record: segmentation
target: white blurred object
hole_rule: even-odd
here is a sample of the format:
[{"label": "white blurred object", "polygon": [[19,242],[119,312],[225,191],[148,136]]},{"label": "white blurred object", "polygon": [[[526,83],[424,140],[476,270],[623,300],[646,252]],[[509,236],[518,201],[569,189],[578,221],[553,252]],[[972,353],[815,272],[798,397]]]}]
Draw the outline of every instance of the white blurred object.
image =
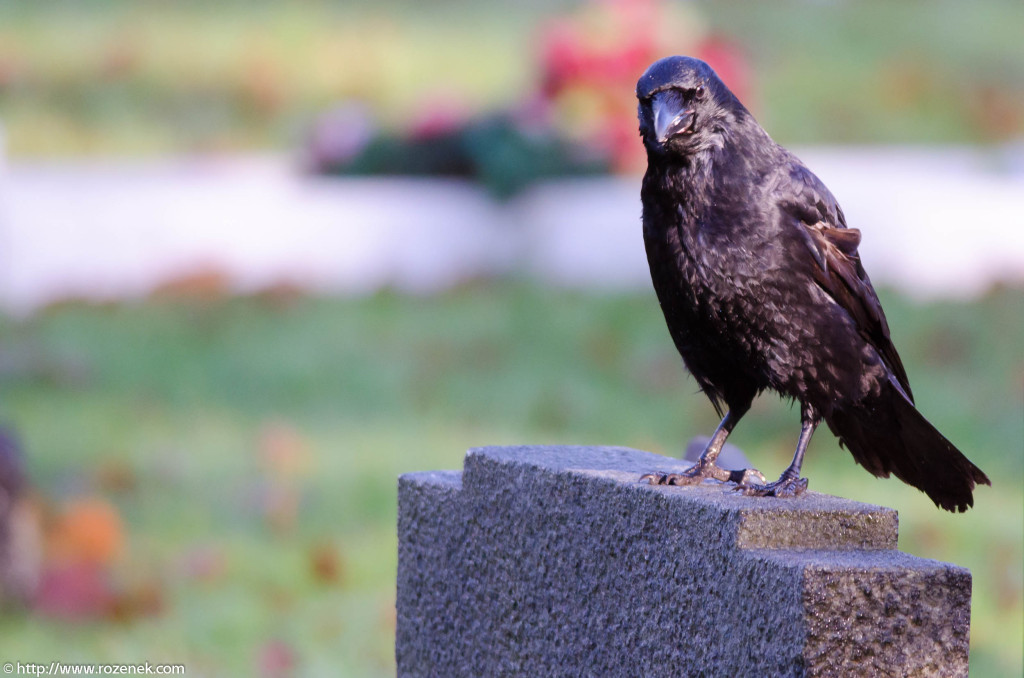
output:
[{"label": "white blurred object", "polygon": [[209,269],[226,274],[234,291],[250,292],[284,282],[318,292],[364,293],[386,286],[417,292],[430,292],[510,266],[507,231],[493,202],[469,183],[450,181],[315,178],[298,174],[283,160],[249,158],[231,161],[170,161],[146,163],[104,163],[22,164],[12,168],[0,191],[7,218],[0,220],[0,304],[20,314],[60,298],[120,299],[143,296],[164,282]]},{"label": "white blurred object", "polygon": [[[580,287],[650,289],[641,232],[638,176],[564,180],[537,185],[508,203],[496,202],[474,184],[455,180],[311,177],[298,173],[285,158],[247,157],[226,160],[180,159],[130,162],[15,162],[0,170],[0,306],[22,314],[61,298],[119,299],[143,296],[165,282],[206,269],[226,275],[234,291],[247,292],[284,282],[322,293],[359,294],[386,287],[418,293],[436,291],[475,277],[523,270],[547,283]],[[964,148],[814,148],[797,152],[835,193],[851,226],[863,230],[862,256],[875,285],[891,285],[917,296],[971,296],[997,281],[1024,282],[1024,148],[1018,146],[989,151]]]},{"label": "white blurred object", "polygon": [[1024,148],[1018,146],[987,153],[979,149],[877,148],[847,149],[808,149],[799,157],[829,186],[843,208],[849,226],[862,229],[863,238],[859,249],[865,266],[876,285],[883,282],[919,297],[942,296],[966,298],[983,292],[996,281],[1024,283],[1024,172],[1020,163],[1024,156]]}]

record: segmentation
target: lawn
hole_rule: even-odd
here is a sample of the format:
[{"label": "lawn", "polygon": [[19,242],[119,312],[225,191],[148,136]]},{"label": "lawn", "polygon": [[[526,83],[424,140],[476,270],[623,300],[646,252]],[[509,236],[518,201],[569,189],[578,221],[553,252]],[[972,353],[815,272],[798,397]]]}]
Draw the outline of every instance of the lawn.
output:
[{"label": "lawn", "polygon": [[[342,102],[361,101],[383,126],[401,129],[426,105],[442,102],[476,111],[515,106],[538,88],[538,46],[545,23],[580,6],[576,1],[495,4],[448,0],[432,3],[307,0],[292,2],[164,2],[37,0],[26,3],[0,0],[0,113],[10,154],[21,157],[103,154],[141,155],[171,152],[213,152],[293,149],[317,115]],[[725,1],[667,4],[672,34],[665,49],[685,52],[710,35],[726,39],[745,57],[754,87],[747,104],[781,143],[926,143],[1005,142],[1018,136],[1024,119],[1024,51],[1019,49],[1019,26],[1024,24],[1024,5],[1015,1],[810,3],[796,0],[774,3]]]},{"label": "lawn", "polygon": [[[458,467],[468,446],[510,443],[572,443],[626,445],[674,455],[692,435],[710,433],[716,422],[711,408],[682,370],[651,294],[593,295],[509,281],[473,284],[436,297],[412,298],[389,293],[348,300],[273,294],[244,299],[200,299],[103,306],[66,304],[25,320],[0,319],[0,414],[21,436],[38,501],[53,508],[86,496],[112,503],[124,524],[125,546],[109,567],[116,586],[147,594],[148,606],[62,621],[37,610],[7,611],[0,622],[8,653],[27,660],[184,662],[192,675],[245,675],[283,664],[303,675],[393,676],[396,477],[406,471]],[[894,480],[874,480],[822,429],[812,444],[805,470],[813,489],[895,507],[901,517],[901,549],[966,566],[973,571],[972,676],[1020,675],[1022,664],[1024,408],[1024,293],[1001,288],[974,302],[916,304],[891,293],[882,296],[922,411],[993,478],[994,487],[978,490],[976,509],[958,516],[939,511],[920,493]],[[787,464],[798,432],[798,412],[773,397],[762,397],[733,438],[769,476]]]}]

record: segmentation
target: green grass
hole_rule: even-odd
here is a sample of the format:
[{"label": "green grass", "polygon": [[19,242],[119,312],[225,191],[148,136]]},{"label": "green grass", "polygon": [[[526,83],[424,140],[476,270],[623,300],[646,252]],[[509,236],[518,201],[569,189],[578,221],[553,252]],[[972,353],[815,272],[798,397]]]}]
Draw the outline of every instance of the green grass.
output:
[{"label": "green grass", "polygon": [[1024,4],[1000,1],[965,4],[951,1],[820,3],[787,0],[780,3],[718,2],[704,6],[714,28],[736,38],[752,58],[759,97],[754,103],[761,122],[779,141],[809,143],[896,143],[989,142],[1015,138],[1024,122],[1024,53],[1019,48],[1018,27],[1024,20]]},{"label": "green grass", "polygon": [[[16,156],[57,156],[69,154],[151,154],[171,152],[282,149],[294,147],[315,115],[343,101],[362,100],[385,126],[402,127],[425,102],[452,101],[479,110],[512,106],[537,89],[539,26],[557,12],[570,12],[574,2],[502,4],[470,3],[452,0],[424,5],[397,0],[382,3],[305,0],[294,2],[160,2],[36,0],[28,3],[0,0],[0,109],[10,153]],[[755,88],[748,103],[772,134],[783,143],[999,142],[1017,137],[1024,122],[1024,53],[1019,48],[1019,27],[1024,21],[1024,5],[1010,0],[911,2],[814,3],[792,0],[772,4],[747,0],[679,5],[678,51],[685,51],[710,31],[737,44],[750,62]]]},{"label": "green grass", "polygon": [[[717,421],[676,357],[651,294],[596,296],[512,283],[478,284],[429,299],[383,294],[356,300],[299,299],[286,304],[260,299],[90,307],[76,305],[54,308],[26,321],[0,320],[0,413],[24,438],[34,485],[53,500],[94,492],[114,500],[128,526],[129,546],[116,571],[121,579],[155,581],[166,599],[160,614],[123,621],[55,622],[29,612],[0,616],[5,645],[27,658],[101,661],[185,662],[191,675],[253,674],[265,643],[279,639],[294,649],[302,675],[392,676],[396,476],[407,471],[459,467],[466,448],[482,444],[565,443],[629,445],[673,455],[695,434],[711,432]],[[901,549],[966,566],[973,571],[972,676],[1003,676],[1021,673],[1024,432],[1021,420],[1024,330],[1024,293],[1002,289],[977,302],[918,305],[888,293],[883,299],[922,410],[993,478],[995,486],[978,490],[976,509],[959,516],[938,511],[922,494],[894,480],[874,480],[823,429],[813,442],[805,469],[813,489],[896,507],[901,516]],[[769,475],[787,464],[798,429],[798,412],[771,396],[761,398],[733,438]],[[297,520],[274,523],[265,499],[278,491],[299,498]],[[314,575],[310,554],[325,543],[337,553],[339,576],[327,581]],[[283,429],[294,466],[274,471],[264,451],[268,439]],[[125,487],[104,483],[102,470],[117,468],[134,480]],[[195,561],[214,561],[211,572],[196,574]]]}]

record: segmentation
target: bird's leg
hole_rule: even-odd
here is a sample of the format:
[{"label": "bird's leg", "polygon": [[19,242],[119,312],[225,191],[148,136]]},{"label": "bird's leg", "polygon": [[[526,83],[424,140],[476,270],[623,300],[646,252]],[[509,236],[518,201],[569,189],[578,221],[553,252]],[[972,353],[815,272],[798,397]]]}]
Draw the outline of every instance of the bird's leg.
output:
[{"label": "bird's leg", "polygon": [[789,467],[785,470],[777,481],[767,484],[741,483],[736,489],[746,495],[754,496],[795,497],[801,495],[807,488],[809,480],[800,477],[800,471],[806,449],[815,430],[820,421],[810,410],[805,408],[802,413],[801,431],[793,459]]},{"label": "bird's leg", "polygon": [[640,477],[641,481],[646,480],[655,485],[684,485],[697,484],[708,478],[724,482],[729,481],[742,484],[758,479],[764,483],[765,477],[756,469],[728,470],[718,467],[715,462],[726,440],[736,424],[749,407],[730,409],[720,423],[700,458],[694,466],[681,473],[650,473]]}]

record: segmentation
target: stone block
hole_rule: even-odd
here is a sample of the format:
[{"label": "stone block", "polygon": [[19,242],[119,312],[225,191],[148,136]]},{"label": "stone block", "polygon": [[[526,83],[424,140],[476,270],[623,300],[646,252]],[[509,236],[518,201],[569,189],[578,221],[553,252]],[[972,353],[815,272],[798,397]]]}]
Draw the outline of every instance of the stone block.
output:
[{"label": "stone block", "polygon": [[712,482],[692,487],[652,486],[637,480],[645,472],[681,470],[687,463],[624,447],[484,447],[468,452],[463,470],[404,474],[399,480],[396,660],[400,676],[966,676],[972,577],[966,569],[897,552],[896,511],[811,492],[795,499],[745,497]]}]

